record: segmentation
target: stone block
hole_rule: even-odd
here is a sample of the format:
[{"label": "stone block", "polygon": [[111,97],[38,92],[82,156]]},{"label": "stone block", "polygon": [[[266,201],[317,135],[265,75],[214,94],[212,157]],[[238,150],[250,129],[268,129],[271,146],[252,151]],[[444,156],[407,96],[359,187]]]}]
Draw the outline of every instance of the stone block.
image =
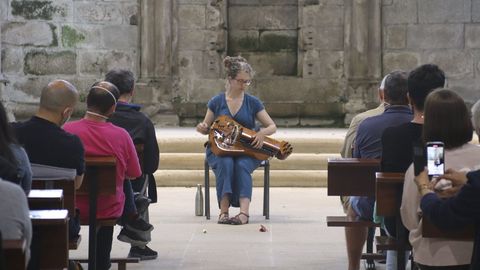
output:
[{"label": "stone block", "polygon": [[284,118],[282,117],[273,117],[273,119],[276,125],[280,127],[287,127],[285,128],[292,127],[299,127],[300,125],[300,119],[297,117]]},{"label": "stone block", "polygon": [[464,99],[466,103],[470,104],[474,104],[476,101],[480,100],[480,91],[478,91],[478,87],[476,86],[480,85],[480,78],[451,78],[453,79],[448,79],[448,87],[453,90],[457,93]]},{"label": "stone block", "polygon": [[229,51],[237,53],[238,52],[258,51],[259,45],[259,32],[256,30],[232,30],[228,32],[229,36],[229,40],[228,44],[229,48]]},{"label": "stone block", "polygon": [[225,47],[226,37],[227,34],[225,30],[205,30],[204,33],[204,43],[203,45],[205,49],[219,51],[217,52],[225,51]]},{"label": "stone block", "polygon": [[21,61],[21,59],[24,59],[24,53],[22,48],[14,47],[9,47],[7,48],[3,48],[1,58],[1,65],[0,65],[2,69],[0,72],[9,75],[20,75],[20,76],[24,75],[23,72],[24,61]]},{"label": "stone block", "polygon": [[394,70],[410,70],[416,67],[420,64],[420,57],[417,53],[411,52],[405,51],[407,52],[387,52],[383,54],[383,69],[385,74]]},{"label": "stone block", "polygon": [[472,21],[475,22],[480,22],[480,0],[472,0]]},{"label": "stone block", "polygon": [[9,3],[8,1],[0,1],[0,22],[6,20],[7,20],[8,13],[8,9]]},{"label": "stone block", "polygon": [[326,119],[310,117],[302,117],[301,116],[299,125],[302,127],[330,127],[336,123],[337,122],[333,119]]},{"label": "stone block", "polygon": [[[10,4],[10,8],[12,16],[16,19],[37,20],[69,21],[72,21],[73,13],[73,6],[72,1],[61,0],[51,1],[45,1],[35,0],[31,1],[17,0],[12,0]],[[2,2],[8,2],[7,0]]]},{"label": "stone block", "polygon": [[269,5],[276,6],[274,5],[281,6],[297,6],[298,4],[298,0],[260,0],[260,4],[265,6]]},{"label": "stone block", "polygon": [[315,28],[321,26],[343,26],[344,18],[344,10],[342,6],[326,5],[316,5],[312,6],[308,6],[303,8],[303,16],[302,23],[303,27],[313,27]]},{"label": "stone block", "polygon": [[319,79],[308,79],[295,77],[279,76],[280,77],[261,78],[255,79],[255,88],[251,91],[264,102],[298,102],[302,103],[306,101],[314,103],[319,102],[323,103],[338,102],[343,93],[343,91],[337,80]]},{"label": "stone block", "polygon": [[29,77],[23,76],[25,77],[20,77],[16,78],[12,85],[13,91],[8,93],[10,101],[28,103],[34,103],[38,104],[40,97],[42,89],[53,79],[47,76]]},{"label": "stone block", "polygon": [[179,32],[178,42],[178,46],[180,50],[203,50],[206,48],[204,39],[206,31],[204,30],[184,29],[180,29]]},{"label": "stone block", "polygon": [[229,0],[228,3],[228,5],[233,7],[236,6],[260,6],[259,0]]},{"label": "stone block", "polygon": [[343,51],[324,51],[310,50],[305,53],[303,64],[303,76],[306,78],[339,78],[343,75],[343,71],[344,61]]},{"label": "stone block", "polygon": [[178,8],[179,27],[182,29],[204,29],[206,26],[206,9],[205,5],[179,5]]},{"label": "stone block", "polygon": [[63,47],[68,48],[82,48],[95,49],[102,48],[102,41],[103,31],[102,33],[104,27],[100,25],[84,24],[71,24],[69,25],[63,25],[60,30],[61,34],[61,38],[60,39]]},{"label": "stone block", "polygon": [[260,8],[259,28],[264,29],[277,30],[292,29],[297,29],[298,25],[298,8],[295,6],[266,6]]},{"label": "stone block", "polygon": [[418,2],[418,15],[419,23],[454,23],[471,22],[471,0],[422,0]]},{"label": "stone block", "polygon": [[472,24],[466,24],[465,27],[465,47],[468,48],[472,48],[476,49],[480,48],[480,25]]},{"label": "stone block", "polygon": [[122,19],[122,24],[135,25],[140,25],[138,24],[139,12],[139,6],[138,1],[134,1],[130,0],[129,2],[124,2],[121,9]]},{"label": "stone block", "polygon": [[225,23],[224,22],[224,17],[222,16],[220,8],[215,6],[209,5],[207,5],[206,10],[206,20],[205,24],[207,29],[216,29],[223,28]]},{"label": "stone block", "polygon": [[473,77],[474,73],[473,67],[474,65],[473,60],[473,56],[470,52],[466,51],[452,50],[443,50],[441,51],[433,51],[425,54],[426,61],[422,62],[429,63],[433,63],[437,64],[440,68],[444,70],[448,78],[460,78]]},{"label": "stone block", "polygon": [[253,53],[246,53],[242,54],[249,62],[256,71],[258,76],[293,76],[297,75],[297,52],[273,52],[257,53],[251,52]]},{"label": "stone block", "polygon": [[110,49],[125,49],[123,50],[133,49],[139,47],[138,42],[138,26],[122,25],[110,25],[103,28],[101,39],[103,44],[103,48]]},{"label": "stone block", "polygon": [[278,102],[265,102],[264,105],[266,110],[272,118],[273,117],[280,117],[284,118],[293,117],[298,117],[299,115],[299,107],[303,106],[303,104],[296,103]]},{"label": "stone block", "polygon": [[56,46],[58,41],[55,31],[55,27],[49,23],[34,21],[29,22],[13,22],[7,23],[2,26],[2,42],[6,44],[18,45],[41,46]]},{"label": "stone block", "polygon": [[206,4],[212,1],[213,0],[177,0],[177,1],[179,5],[186,4]]},{"label": "stone block", "polygon": [[75,12],[74,17],[74,22],[79,23],[88,23],[95,24],[99,23],[108,24],[120,24],[125,21],[122,12],[122,3],[118,2],[100,2],[96,1],[84,2],[74,1],[74,8]]},{"label": "stone block", "polygon": [[198,78],[193,81],[193,88],[189,91],[188,96],[188,101],[191,102],[203,103],[205,104],[214,96],[221,92],[225,90],[225,80],[220,78],[212,79],[202,79]]},{"label": "stone block", "polygon": [[463,49],[464,41],[464,24],[441,24],[429,25],[425,24],[423,25],[419,24],[417,25],[411,25],[407,26],[407,48],[414,49],[448,49],[450,48]]},{"label": "stone block", "polygon": [[406,29],[405,25],[390,25],[385,27],[385,48],[390,49],[404,49],[406,45]]},{"label": "stone block", "polygon": [[383,6],[382,17],[384,25],[395,24],[409,24],[418,22],[417,17],[417,0],[395,0],[392,4]]},{"label": "stone block", "polygon": [[260,38],[259,51],[270,52],[286,51],[295,52],[297,51],[298,43],[298,31],[283,31],[262,31],[260,34]]},{"label": "stone block", "polygon": [[179,51],[179,75],[181,79],[186,78],[194,77],[198,76],[203,73],[204,66],[203,63],[203,56],[204,52],[200,51]]},{"label": "stone block", "polygon": [[250,30],[248,29],[258,30],[260,20],[261,12],[259,8],[254,6],[229,6],[228,11],[229,16],[228,17],[228,24],[230,29],[243,30]]},{"label": "stone block", "polygon": [[79,60],[79,70],[81,75],[99,75],[103,76],[107,71],[113,68],[122,68],[129,69],[134,71],[135,69],[137,56],[134,52],[120,51],[80,51],[78,56]]},{"label": "stone block", "polygon": [[344,28],[337,26],[331,26],[327,27],[319,27],[315,28],[311,27],[306,28],[302,28],[302,42],[304,50],[311,50],[315,49],[322,50],[334,50],[343,49],[344,45]]},{"label": "stone block", "polygon": [[75,74],[77,70],[76,65],[76,53],[71,51],[64,51],[48,52],[44,50],[32,50],[26,54],[25,59],[24,74],[43,75],[66,74]]},{"label": "stone block", "polygon": [[340,102],[336,102],[334,103],[304,103],[300,106],[299,107],[299,115],[303,117],[323,117],[325,118],[337,116],[343,116],[343,107],[344,103]]},{"label": "stone block", "polygon": [[223,65],[221,55],[215,51],[207,51],[203,53],[203,60],[201,73],[203,78],[210,78],[215,79],[220,77]]}]

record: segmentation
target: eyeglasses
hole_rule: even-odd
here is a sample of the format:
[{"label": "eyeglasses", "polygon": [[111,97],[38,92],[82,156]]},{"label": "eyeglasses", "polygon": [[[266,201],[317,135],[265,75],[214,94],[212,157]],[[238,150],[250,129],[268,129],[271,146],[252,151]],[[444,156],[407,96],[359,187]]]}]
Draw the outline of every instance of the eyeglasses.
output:
[{"label": "eyeglasses", "polygon": [[251,85],[252,81],[252,80],[235,79],[234,79],[232,80],[234,80],[241,84],[244,84],[248,86]]}]

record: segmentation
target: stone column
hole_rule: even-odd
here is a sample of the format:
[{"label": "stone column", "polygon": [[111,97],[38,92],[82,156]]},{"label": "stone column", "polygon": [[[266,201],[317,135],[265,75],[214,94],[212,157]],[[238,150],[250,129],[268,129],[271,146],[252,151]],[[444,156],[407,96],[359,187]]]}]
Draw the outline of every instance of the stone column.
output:
[{"label": "stone column", "polygon": [[[173,125],[178,123],[178,117],[173,116],[172,97],[172,93],[176,87],[176,67],[177,21],[175,17],[176,11],[176,0],[140,0],[140,72],[136,90],[135,102],[149,105],[143,110],[148,114],[159,114],[162,119],[154,119],[154,121],[163,123]],[[161,115],[167,115],[165,119]]]},{"label": "stone column", "polygon": [[345,0],[345,71],[347,87],[346,94],[349,102],[345,104],[346,115],[345,122],[348,123],[355,114],[366,107],[371,107],[375,106],[378,99],[376,92],[378,82],[381,78],[382,74],[381,56],[382,52],[381,23],[381,0]]}]

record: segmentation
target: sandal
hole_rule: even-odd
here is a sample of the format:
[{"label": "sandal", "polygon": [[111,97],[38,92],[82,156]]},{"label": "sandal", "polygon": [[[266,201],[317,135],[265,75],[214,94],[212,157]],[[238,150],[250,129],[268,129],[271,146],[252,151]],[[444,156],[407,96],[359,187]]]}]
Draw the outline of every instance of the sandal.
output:
[{"label": "sandal", "polygon": [[219,215],[218,222],[216,223],[221,224],[230,224],[230,221],[228,212],[224,212]]},{"label": "sandal", "polygon": [[[249,222],[249,215],[246,214],[242,212],[241,212],[234,217],[230,219],[230,224],[233,225],[241,225],[248,224]],[[244,215],[247,219],[245,223],[240,219],[240,215]]]}]

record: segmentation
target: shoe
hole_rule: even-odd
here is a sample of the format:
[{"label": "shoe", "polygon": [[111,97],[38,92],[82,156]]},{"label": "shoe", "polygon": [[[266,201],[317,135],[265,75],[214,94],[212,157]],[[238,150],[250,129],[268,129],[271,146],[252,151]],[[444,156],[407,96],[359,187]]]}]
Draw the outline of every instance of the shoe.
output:
[{"label": "shoe", "polygon": [[132,246],[128,255],[128,257],[133,258],[131,257],[138,258],[141,260],[153,260],[157,258],[158,257],[158,253],[147,246],[144,247],[146,248],[142,248],[137,246]]},{"label": "shoe", "polygon": [[[234,217],[230,219],[230,224],[233,225],[241,225],[248,224],[249,222],[249,215],[246,214],[242,212],[241,212]],[[245,216],[247,218],[246,222],[242,222],[242,220],[240,218],[241,215]]]},{"label": "shoe", "polygon": [[134,199],[137,210],[138,213],[142,213],[146,211],[149,205],[151,200],[147,197],[139,194],[136,194]]},{"label": "shoe", "polygon": [[218,222],[216,223],[221,224],[230,224],[230,221],[228,212],[224,212],[219,215]]},{"label": "shoe", "polygon": [[145,221],[141,218],[137,218],[134,220],[132,220],[125,224],[125,227],[130,230],[139,233],[143,233],[152,231],[154,227],[149,223]]},{"label": "shoe", "polygon": [[140,234],[139,236],[136,232],[126,229],[128,228],[123,228],[117,237],[118,240],[127,243],[129,243],[136,246],[144,246],[148,243],[147,239],[144,239]]}]

